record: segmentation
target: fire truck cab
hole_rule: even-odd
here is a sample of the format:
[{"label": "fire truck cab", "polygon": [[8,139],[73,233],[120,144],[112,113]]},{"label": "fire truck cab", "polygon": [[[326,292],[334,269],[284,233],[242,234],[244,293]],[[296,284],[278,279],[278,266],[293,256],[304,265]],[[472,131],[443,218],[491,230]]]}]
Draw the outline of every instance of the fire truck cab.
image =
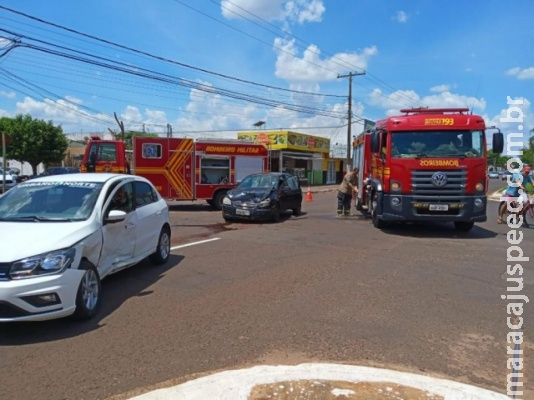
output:
[{"label": "fire truck cab", "polygon": [[265,146],[242,140],[197,140],[185,138],[139,137],[132,138],[132,150],[129,154],[122,140],[102,140],[96,137],[91,138],[86,148],[82,162],[82,172],[98,172],[131,173],[145,177],[152,182],[162,197],[170,201],[189,200],[205,200],[218,210],[222,210],[222,200],[227,191],[231,189],[248,174],[268,172],[268,151]]},{"label": "fire truck cab", "polygon": [[[419,108],[400,110],[403,115],[389,117],[377,122],[374,129],[361,134],[353,142],[353,165],[359,168],[359,191],[356,202],[356,208],[366,214],[371,216],[374,226],[380,229],[392,222],[453,222],[457,230],[469,231],[476,222],[486,222],[487,188],[488,184],[487,173],[486,126],[482,117],[470,114],[468,108],[445,108],[437,109]],[[500,154],[503,150],[504,138],[500,131],[493,134],[493,151]]]}]

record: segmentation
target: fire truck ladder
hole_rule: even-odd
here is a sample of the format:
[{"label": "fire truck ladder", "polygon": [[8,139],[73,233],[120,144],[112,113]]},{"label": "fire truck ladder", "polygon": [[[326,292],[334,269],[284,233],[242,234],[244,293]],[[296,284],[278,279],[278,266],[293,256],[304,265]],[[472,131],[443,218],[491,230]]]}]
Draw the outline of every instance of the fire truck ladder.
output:
[{"label": "fire truck ladder", "polygon": [[404,109],[399,110],[401,113],[410,114],[443,114],[448,113],[459,114],[463,115],[464,113],[469,112],[469,108],[433,108],[435,109],[428,108],[418,107],[420,108]]}]

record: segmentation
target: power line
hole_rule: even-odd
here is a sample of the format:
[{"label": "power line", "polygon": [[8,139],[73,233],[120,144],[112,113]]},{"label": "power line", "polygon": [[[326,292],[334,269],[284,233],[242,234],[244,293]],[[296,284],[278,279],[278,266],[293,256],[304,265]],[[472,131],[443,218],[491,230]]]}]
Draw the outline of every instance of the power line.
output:
[{"label": "power line", "polygon": [[[255,14],[229,0],[226,0],[227,3],[231,4],[237,8],[284,33],[307,45],[307,50],[319,56],[322,55],[314,49],[309,47],[313,45],[312,44],[296,36],[290,32],[275,25]],[[349,69],[355,69],[363,71],[363,68],[349,63],[345,64],[340,64],[336,59],[335,55],[323,50],[323,53],[332,57],[330,61],[339,66],[346,68],[349,66]],[[369,73],[368,75],[372,77],[376,80],[378,85],[388,89],[388,91],[394,92],[398,92],[400,91],[379,78]],[[276,35],[276,33],[251,20],[221,4],[220,6],[228,11],[241,17],[261,28]],[[401,93],[399,96],[409,101],[411,106],[415,100]],[[217,4],[215,0],[210,0],[212,3]],[[406,105],[408,104],[399,102],[397,103]],[[423,104],[417,103],[421,106]],[[362,87],[368,88],[362,85]],[[387,97],[382,95],[380,96]]]},{"label": "power line", "polygon": [[193,66],[172,60],[143,51],[139,50],[88,34],[83,33],[79,31],[32,16],[0,5],[0,8],[5,10],[45,24],[83,36],[104,43],[158,60],[177,65],[183,67],[219,77],[266,88],[294,93],[316,96],[333,97],[341,98],[342,96],[330,94],[324,94],[309,92],[304,92],[267,85],[234,77]]}]

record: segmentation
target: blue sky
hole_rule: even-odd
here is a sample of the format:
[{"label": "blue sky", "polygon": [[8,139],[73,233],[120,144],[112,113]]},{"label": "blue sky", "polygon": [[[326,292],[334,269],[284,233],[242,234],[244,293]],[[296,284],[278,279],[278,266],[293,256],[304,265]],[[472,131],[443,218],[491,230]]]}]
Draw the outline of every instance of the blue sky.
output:
[{"label": "blue sky", "polygon": [[[491,0],[454,1],[320,0],[96,0],[89,2],[26,0],[3,0],[0,9],[0,102],[0,117],[28,113],[35,118],[51,120],[74,138],[81,138],[89,132],[105,132],[117,129],[114,113],[123,121],[126,129],[164,133],[168,123],[176,136],[236,138],[236,131],[250,130],[258,120],[266,121],[266,129],[290,129],[331,138],[335,142],[346,143],[348,79],[337,77],[352,72],[366,72],[353,78],[353,113],[356,121],[360,118],[376,120],[410,107],[468,107],[505,132],[517,132],[518,123],[500,123],[508,108],[507,96],[522,100],[525,138],[534,125],[531,102],[534,95],[534,24],[534,2],[527,0],[511,2]],[[355,122],[352,133],[359,133],[362,126]],[[20,46],[12,48],[13,40],[19,40]]]}]

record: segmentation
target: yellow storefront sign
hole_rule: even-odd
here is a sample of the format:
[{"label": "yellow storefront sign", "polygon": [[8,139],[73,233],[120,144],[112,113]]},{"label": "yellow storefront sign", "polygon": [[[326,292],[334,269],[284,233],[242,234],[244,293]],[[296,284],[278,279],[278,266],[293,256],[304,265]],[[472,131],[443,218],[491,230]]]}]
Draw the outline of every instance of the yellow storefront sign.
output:
[{"label": "yellow storefront sign", "polygon": [[328,154],[330,151],[330,139],[304,134],[289,131],[271,132],[253,132],[238,132],[238,139],[250,140],[256,143],[263,144],[272,150],[302,150],[312,152],[324,153]]}]

